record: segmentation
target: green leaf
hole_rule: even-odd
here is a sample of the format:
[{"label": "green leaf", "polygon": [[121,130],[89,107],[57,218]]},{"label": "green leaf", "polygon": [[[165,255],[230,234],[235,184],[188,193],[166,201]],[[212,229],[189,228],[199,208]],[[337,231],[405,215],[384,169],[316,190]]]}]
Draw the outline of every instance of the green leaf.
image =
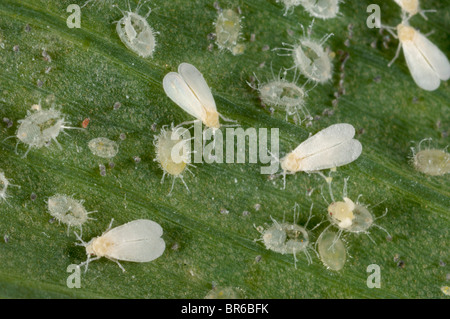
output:
[{"label": "green leaf", "polygon": [[[82,9],[81,28],[67,28],[68,4],[85,1],[1,0],[0,5],[0,116],[14,121],[12,128],[0,122],[2,139],[16,134],[19,120],[24,118],[31,105],[40,103],[46,108],[55,102],[72,126],[79,127],[85,118],[91,119],[86,131],[70,130],[58,137],[62,150],[53,143],[48,147],[33,149],[23,158],[28,146],[19,143],[15,154],[16,138],[1,142],[0,168],[16,187],[9,187],[7,201],[0,204],[0,236],[6,239],[0,242],[0,297],[20,298],[203,298],[213,286],[240,287],[249,298],[443,298],[440,286],[447,285],[449,228],[449,176],[430,177],[415,171],[410,162],[411,147],[424,138],[432,137],[434,147],[443,148],[448,144],[450,89],[446,81],[434,92],[423,91],[414,84],[402,55],[389,69],[387,65],[394,55],[398,41],[392,38],[382,45],[388,33],[366,27],[366,7],[374,1],[349,1],[341,4],[341,15],[332,20],[315,20],[312,37],[319,38],[330,32],[334,34],[326,43],[335,54],[333,81],[310,90],[307,107],[313,116],[318,116],[309,127],[285,121],[285,113],[277,111],[273,114],[261,107],[257,94],[247,83],[254,72],[261,81],[272,77],[271,73],[294,65],[290,56],[278,56],[272,49],[282,47],[282,42],[293,43],[303,34],[300,24],[309,25],[312,19],[300,6],[284,17],[284,8],[273,0],[220,1],[222,8],[240,7],[244,16],[242,34],[246,50],[239,57],[218,49],[208,38],[217,14],[212,1],[154,1],[141,8],[142,14],[152,7],[148,22],[157,32],[157,45],[153,58],[143,59],[126,48],[116,34],[114,21],[121,19],[120,11],[111,7],[112,1],[94,1]],[[271,219],[292,221],[294,204],[299,203],[301,210],[299,225],[306,222],[310,206],[314,202],[312,225],[319,223],[326,215],[328,192],[321,177],[300,173],[287,177],[286,190],[281,177],[271,179],[260,173],[261,164],[200,164],[184,177],[190,192],[177,179],[172,195],[168,196],[172,180],[160,183],[163,172],[155,161],[153,141],[161,126],[193,119],[165,95],[162,86],[163,75],[176,69],[180,62],[190,62],[201,71],[212,90],[220,113],[237,121],[244,128],[279,128],[281,155],[293,149],[309,135],[335,123],[346,122],[355,125],[364,152],[357,161],[339,169],[333,182],[334,195],[340,198],[344,177],[349,176],[348,195],[354,200],[362,193],[361,201],[378,217],[388,208],[388,215],[376,222],[392,234],[391,242],[377,227],[370,232],[375,244],[365,235],[346,235],[349,259],[341,272],[328,271],[314,254],[311,266],[303,254],[298,254],[297,270],[292,255],[282,255],[265,249],[254,226],[270,223]],[[85,261],[85,248],[74,245],[77,238],[63,224],[51,223],[45,200],[56,193],[68,194],[83,200],[88,211],[97,211],[83,229],[83,240],[100,235],[114,217],[116,226],[138,218],[152,219],[162,225],[167,248],[161,257],[150,263],[123,262],[125,273],[114,263],[104,258],[90,264],[88,273],[82,273],[81,288],[67,288],[67,266]],[[437,13],[428,13],[428,22],[417,14],[410,24],[424,32],[436,31],[428,38],[449,56],[450,9],[448,1],[425,1],[423,9],[437,9]],[[87,141],[100,136],[115,140],[120,148],[112,169],[88,150]],[[379,1],[383,24],[394,26],[400,22],[400,8],[392,1]],[[368,289],[366,282],[370,263],[381,266],[381,288]],[[338,92],[342,51],[350,55],[344,69],[344,94],[333,108],[334,92]],[[311,233],[313,242],[328,223],[324,224]],[[107,176],[100,176],[98,164],[107,166]],[[353,35],[346,45],[349,24],[353,25]],[[42,57],[43,48],[51,58],[51,63]],[[333,115],[322,115],[325,108],[334,110]],[[120,8],[126,9],[126,1],[117,1]],[[117,101],[122,105],[117,111],[112,108]],[[118,138],[124,132],[126,140]]]}]

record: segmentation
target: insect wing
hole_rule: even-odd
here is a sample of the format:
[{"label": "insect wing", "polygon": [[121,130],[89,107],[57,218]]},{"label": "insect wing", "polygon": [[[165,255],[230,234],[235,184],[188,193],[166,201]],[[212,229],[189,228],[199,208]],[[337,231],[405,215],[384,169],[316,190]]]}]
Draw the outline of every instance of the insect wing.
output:
[{"label": "insect wing", "polygon": [[301,163],[303,171],[313,171],[327,169],[342,166],[350,163],[357,159],[360,155],[362,151],[362,146],[359,141],[354,139],[350,139],[342,143],[327,149],[315,154],[302,159]]},{"label": "insect wing", "polygon": [[205,112],[200,102],[196,96],[185,81],[181,75],[175,72],[170,72],[164,77],[163,82],[163,87],[166,94],[169,98],[184,110],[188,113],[193,116],[197,119],[203,119],[205,116]]},{"label": "insect wing", "polygon": [[107,257],[110,257],[119,260],[139,262],[149,262],[161,256],[165,249],[165,241],[161,238],[163,231],[160,225],[150,220],[140,219],[142,220],[136,220],[117,227],[105,233],[102,237],[105,241],[113,243]]},{"label": "insect wing", "polygon": [[344,142],[351,140],[355,134],[355,130],[353,126],[349,124],[345,123],[338,123],[330,126],[310,137],[299,145],[294,151],[300,158],[308,157],[313,155],[327,150]]},{"label": "insect wing", "polygon": [[398,4],[396,5],[400,6],[403,11],[407,11],[407,7],[405,5],[404,0],[393,0]]},{"label": "insect wing", "polygon": [[426,60],[430,64],[434,71],[438,74],[440,79],[444,81],[448,80],[450,77],[450,65],[449,61],[443,52],[433,43],[425,36],[421,33],[417,32],[414,40],[415,44]]},{"label": "insect wing", "polygon": [[437,89],[440,84],[440,80],[439,76],[429,63],[413,41],[402,41],[402,46],[406,62],[410,71],[411,75],[416,83],[419,87],[425,90],[432,91]]},{"label": "insect wing", "polygon": [[207,84],[201,72],[194,66],[190,64],[186,63],[181,63],[179,66],[178,71],[184,80],[194,93],[204,108],[208,110],[212,110],[217,111],[215,101],[211,92],[211,90]]}]

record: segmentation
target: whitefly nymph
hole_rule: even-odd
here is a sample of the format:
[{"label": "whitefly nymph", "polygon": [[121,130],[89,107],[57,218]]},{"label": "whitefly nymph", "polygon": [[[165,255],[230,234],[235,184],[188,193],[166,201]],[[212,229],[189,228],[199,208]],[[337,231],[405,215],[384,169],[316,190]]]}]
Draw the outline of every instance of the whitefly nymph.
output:
[{"label": "whitefly nymph", "polygon": [[184,180],[183,174],[186,170],[190,172],[189,167],[187,166],[192,166],[190,163],[190,154],[191,156],[189,139],[184,138],[184,134],[189,132],[185,128],[179,127],[175,127],[172,125],[170,129],[166,126],[163,127],[159,135],[155,136],[154,142],[156,154],[155,162],[156,160],[163,171],[163,176],[161,180],[163,184],[166,174],[172,176],[172,185],[169,194],[170,195],[174,187],[175,180],[179,177],[189,192],[189,189]]},{"label": "whitefly nymph", "polygon": [[327,229],[328,230],[323,231],[319,237],[316,242],[316,249],[318,253],[321,260],[327,269],[337,271],[341,270],[344,266],[347,258],[347,250],[345,244],[342,239],[338,238],[338,234],[334,232]]},{"label": "whitefly nymph", "polygon": [[7,190],[9,186],[14,186],[21,187],[16,185],[11,184],[9,180],[6,177],[4,173],[5,172],[0,171],[0,200],[6,201],[7,198],[10,197],[7,193]]},{"label": "whitefly nymph", "polygon": [[337,16],[339,12],[339,4],[342,0],[301,0],[301,3],[305,10],[313,17],[324,19],[328,19],[333,18]]},{"label": "whitefly nymph", "polygon": [[298,78],[295,73],[293,81],[289,81],[286,79],[287,71],[284,71],[283,76],[281,76],[281,69],[277,76],[272,75],[272,80],[269,80],[262,84],[256,76],[255,77],[258,82],[258,86],[256,87],[249,83],[250,86],[258,91],[260,98],[263,103],[276,109],[283,109],[286,113],[286,122],[289,116],[293,116],[295,122],[301,124],[304,120],[311,119],[311,115],[305,105],[305,100],[307,93],[304,88],[305,85],[301,86],[297,85]]},{"label": "whitefly nymph", "polygon": [[79,227],[82,233],[82,225],[92,218],[88,216],[94,212],[88,212],[83,205],[84,201],[82,200],[77,200],[69,196],[62,194],[55,194],[49,198],[47,202],[48,206],[48,210],[50,214],[60,222],[65,223],[68,227],[67,232],[69,232],[71,226]]},{"label": "whitefly nymph", "polygon": [[217,19],[215,23],[216,42],[217,46],[221,49],[226,49],[233,53],[233,55],[238,55],[243,53],[245,46],[238,43],[241,35],[241,19],[236,11],[232,9],[227,9],[219,12]]},{"label": "whitefly nymph", "polygon": [[283,3],[285,7],[284,17],[285,16],[286,16],[289,11],[293,11],[295,7],[300,5],[305,0],[276,0],[277,3]]},{"label": "whitefly nymph", "polygon": [[392,238],[388,231],[384,228],[374,223],[376,220],[386,216],[388,209],[386,208],[385,213],[379,217],[375,217],[372,212],[368,209],[369,207],[364,205],[359,202],[359,198],[363,195],[359,195],[355,202],[348,197],[347,192],[347,186],[348,178],[344,179],[343,197],[343,201],[336,201],[334,198],[331,185],[332,178],[326,178],[329,187],[329,191],[332,202],[328,203],[327,216],[331,224],[326,228],[333,226],[338,227],[338,234],[336,237],[336,242],[339,239],[343,232],[353,233],[357,234],[362,233],[366,234],[375,244],[375,241],[369,236],[369,230],[374,226],[382,230],[387,234],[388,238]]},{"label": "whitefly nymph", "polygon": [[292,254],[294,257],[295,268],[296,267],[297,261],[296,254],[303,251],[307,259],[309,265],[313,262],[308,250],[315,252],[311,244],[309,233],[307,230],[308,223],[312,217],[311,213],[313,206],[311,206],[310,214],[308,219],[304,226],[297,225],[297,219],[299,215],[299,206],[297,203],[294,207],[294,223],[288,223],[284,221],[280,223],[271,217],[273,223],[265,228],[261,226],[255,227],[262,235],[258,241],[262,241],[267,249],[283,254]]},{"label": "whitefly nymph", "polygon": [[[321,40],[311,39],[309,35],[307,36],[304,34],[295,45],[284,43],[282,44],[288,48],[277,48],[273,50],[284,50],[289,52],[286,54],[279,54],[282,55],[292,56],[294,64],[293,68],[297,68],[305,77],[314,82],[321,84],[328,82],[332,77],[332,65],[330,56],[323,46],[328,39],[333,35],[332,33],[325,35]],[[312,26],[308,28],[311,30]]]},{"label": "whitefly nymph", "polygon": [[73,127],[66,126],[67,123],[59,110],[54,108],[46,109],[42,109],[39,105],[35,105],[32,110],[27,112],[27,116],[23,119],[18,121],[20,124],[15,137],[19,139],[18,143],[21,142],[29,146],[23,157],[26,157],[31,148],[41,148],[44,146],[48,147],[53,140],[61,150],[62,146],[58,143],[57,138],[60,133],[65,129],[73,129]]},{"label": "whitefly nymph", "polygon": [[[442,150],[433,148],[430,146],[431,138],[426,138],[421,141],[418,146],[417,149],[413,147],[411,148],[412,152],[412,163],[415,169],[420,172],[427,175],[435,176],[439,176],[447,174],[450,172],[450,154],[445,150],[447,149]],[[428,142],[428,146],[425,148],[421,147],[424,142]]]},{"label": "whitefly nymph", "polygon": [[88,142],[88,146],[92,153],[98,157],[110,159],[116,156],[119,150],[118,144],[116,142],[104,137],[99,137],[93,139]]},{"label": "whitefly nymph", "polygon": [[104,257],[113,261],[125,272],[125,268],[120,264],[119,260],[139,263],[152,261],[160,257],[163,253],[165,249],[165,242],[161,237],[163,233],[162,227],[157,223],[151,220],[143,219],[135,220],[111,229],[114,218],[112,219],[108,229],[100,236],[92,238],[88,243],[84,242],[79,235],[75,233],[78,239],[81,243],[76,244],[86,248],[87,260],[78,266],[85,266],[85,273],[88,269],[88,266],[90,262]]},{"label": "whitefly nymph", "polygon": [[[129,5],[129,11],[123,11],[119,9],[124,16],[117,22],[116,30],[119,37],[126,47],[143,58],[152,57],[156,44],[155,33],[150,25],[148,24],[147,19],[151,11],[151,8],[145,16],[138,15],[141,4],[139,3],[134,13]],[[116,4],[114,6],[118,8]]]}]

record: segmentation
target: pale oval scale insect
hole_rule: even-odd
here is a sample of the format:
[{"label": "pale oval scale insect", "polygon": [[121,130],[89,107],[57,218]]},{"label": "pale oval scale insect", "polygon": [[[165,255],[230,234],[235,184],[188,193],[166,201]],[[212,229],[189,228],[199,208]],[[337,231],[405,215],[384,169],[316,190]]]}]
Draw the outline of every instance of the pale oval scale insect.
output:
[{"label": "pale oval scale insect", "polygon": [[307,78],[319,83],[324,83],[330,80],[332,76],[332,66],[330,58],[323,48],[323,44],[329,35],[327,35],[324,40],[319,42],[315,40],[305,38],[300,40],[300,43],[294,46],[292,55],[295,65]]},{"label": "pale oval scale insect", "polygon": [[[188,146],[181,136],[177,132],[176,130],[162,130],[159,136],[157,136],[155,140],[155,144],[157,155],[156,159],[160,164],[162,169],[170,175],[177,176],[183,173],[186,168],[189,161],[189,155],[187,146]],[[177,150],[178,150],[177,158],[172,157],[172,153]],[[183,144],[180,148],[180,143]]]},{"label": "pale oval scale insect", "polygon": [[112,158],[118,154],[119,148],[116,142],[115,142],[104,137],[93,138],[90,142],[89,140],[88,146],[92,153],[97,156],[104,158]]},{"label": "pale oval scale insect", "polygon": [[336,17],[339,12],[339,2],[342,0],[302,0],[301,3],[305,9],[311,16],[323,19],[328,19]]},{"label": "pale oval scale insect", "polygon": [[362,151],[362,146],[360,142],[353,138],[355,134],[355,130],[352,125],[345,123],[341,123],[332,125],[320,131],[303,142],[295,149],[281,160],[281,167],[284,172],[293,173],[300,171],[310,172],[333,168],[345,165],[351,163],[359,157]]},{"label": "pale oval scale insect", "polygon": [[374,242],[372,238],[369,235],[369,230],[373,227],[379,228],[387,234],[387,238],[393,238],[386,229],[375,223],[376,220],[386,216],[388,211],[387,208],[382,216],[376,217],[370,212],[368,208],[359,202],[360,195],[354,203],[347,195],[347,184],[348,178],[344,178],[343,196],[342,194],[343,201],[335,201],[331,185],[332,179],[331,177],[327,178],[322,174],[328,184],[330,195],[332,202],[328,206],[328,218],[331,224],[327,228],[334,226],[339,229],[336,240],[340,238],[341,234],[344,232],[359,234],[360,233],[364,233]]},{"label": "pale oval scale insect", "polygon": [[303,87],[297,86],[295,76],[292,82],[286,81],[286,72],[282,78],[279,73],[278,76],[267,82],[262,84],[258,83],[258,87],[249,83],[250,87],[256,89],[259,93],[259,97],[264,104],[275,107],[277,109],[283,109],[286,113],[286,122],[289,116],[293,116],[296,123],[301,123],[305,120],[311,118],[308,110],[305,105],[305,99],[307,94]]},{"label": "pale oval scale insect", "polygon": [[239,37],[240,27],[240,21],[239,16],[233,9],[227,9],[219,13],[216,23],[216,37],[217,45],[221,48],[225,48],[229,49],[236,44]]},{"label": "pale oval scale insect", "polygon": [[31,148],[40,148],[44,146],[48,146],[52,140],[57,144],[61,150],[61,146],[57,140],[59,133],[66,129],[72,129],[72,127],[65,126],[67,123],[60,111],[54,108],[46,109],[42,109],[39,105],[35,105],[36,107],[32,112],[28,111],[27,116],[23,119],[18,121],[20,125],[17,131],[16,135],[19,140],[30,147],[28,149],[24,156],[25,157]]},{"label": "pale oval scale insect", "polygon": [[344,197],[344,202],[334,202],[330,204],[328,208],[329,214],[332,218],[338,225],[341,228],[347,228],[351,226],[353,221],[355,218],[353,211],[355,209],[355,205],[351,199]]},{"label": "pale oval scale insect", "polygon": [[424,35],[412,27],[405,23],[397,25],[397,32],[400,43],[396,54],[394,58],[389,64],[390,65],[395,61],[399,54],[400,48],[402,48],[407,65],[414,80],[419,87],[425,90],[432,91],[438,88],[441,80],[446,82],[450,77],[450,64],[443,52]]},{"label": "pale oval scale insect", "polygon": [[358,203],[355,204],[350,198],[344,197],[343,202],[339,201],[334,202],[329,205],[328,210],[328,216],[332,224],[337,225],[340,229],[355,233],[367,232],[368,229],[373,225],[374,219],[373,215],[366,207],[361,205]]},{"label": "pale oval scale insect", "polygon": [[226,9],[219,13],[217,19],[215,23],[216,41],[217,44],[220,49],[227,49],[235,55],[243,54],[244,49],[243,45],[238,45],[238,41],[240,36],[241,26],[241,20],[238,13],[231,9]]},{"label": "pale oval scale insect", "polygon": [[332,77],[332,66],[330,54],[324,48],[325,43],[333,34],[326,34],[322,39],[318,40],[310,38],[309,34],[311,34],[313,22],[308,28],[308,35],[305,34],[305,30],[302,25],[304,36],[299,39],[298,43],[294,44],[283,43],[284,46],[288,46],[288,48],[276,48],[273,50],[283,50],[291,52],[291,53],[280,55],[288,55],[292,56],[295,68],[296,68],[305,76],[310,80],[322,84],[328,82]]},{"label": "pale oval scale insect", "polygon": [[[157,223],[153,221],[145,219],[138,219],[106,231],[101,236],[93,238],[87,243],[82,241],[82,245],[86,247],[86,253],[89,259],[81,265],[86,264],[86,270],[89,262],[100,258],[105,257],[116,262],[123,271],[125,270],[118,261],[141,262],[150,262],[160,257],[163,253],[165,249],[165,242],[161,237],[163,233],[162,227]],[[96,258],[89,258],[95,254]]]},{"label": "pale oval scale insect", "polygon": [[6,201],[7,198],[10,197],[7,193],[7,191],[9,186],[15,186],[20,188],[20,186],[11,184],[9,180],[6,177],[4,173],[5,172],[0,171],[0,199]]},{"label": "pale oval scale insect", "polygon": [[4,172],[0,172],[0,188],[1,186],[0,194],[0,198],[4,200],[8,197],[7,192],[8,187],[9,185],[9,181],[5,176]]},{"label": "pale oval scale insect", "polygon": [[203,76],[196,67],[188,63],[181,63],[178,68],[178,73],[174,72],[170,72],[164,77],[163,82],[164,91],[170,99],[188,113],[204,123],[207,127],[214,128],[220,128],[219,115],[212,93]]},{"label": "pale oval scale insect", "polygon": [[301,226],[296,223],[299,213],[299,206],[297,203],[294,207],[294,223],[290,223],[284,222],[280,223],[271,217],[273,224],[265,229],[261,226],[256,228],[262,235],[258,240],[263,242],[266,248],[275,252],[283,254],[291,254],[294,256],[295,268],[297,260],[296,254],[303,251],[309,264],[313,263],[308,250],[309,249],[314,251],[311,245],[310,237],[307,228],[309,222],[311,218],[312,208],[314,206],[311,206],[310,214],[308,219],[304,226]]},{"label": "pale oval scale insect", "polygon": [[283,223],[279,223],[273,220],[274,224],[264,231],[262,235],[262,239],[267,249],[283,254],[295,254],[298,252],[305,250],[309,243],[309,236],[305,228],[296,224]]},{"label": "pale oval scale insect", "polygon": [[347,253],[345,245],[343,241],[337,237],[338,235],[333,232],[325,230],[319,237],[317,241],[317,248],[320,258],[323,263],[327,268],[332,270],[337,271],[341,270],[345,265]]},{"label": "pale oval scale insect", "polygon": [[185,170],[190,171],[188,167],[190,163],[190,147],[188,141],[182,135],[181,128],[172,127],[171,129],[162,128],[161,133],[157,136],[155,136],[154,142],[156,153],[155,161],[157,161],[164,173],[161,182],[163,182],[166,174],[171,175],[173,178],[172,186],[169,195],[172,192],[176,178],[180,178],[187,189],[189,189],[184,181],[183,174]]},{"label": "pale oval scale insect", "polygon": [[120,39],[125,45],[128,48],[140,56],[146,58],[152,56],[156,45],[155,34],[153,30],[146,20],[151,11],[144,17],[137,13],[140,7],[138,6],[135,12],[128,11],[122,12],[123,16],[117,23],[116,30]]},{"label": "pale oval scale insect", "polygon": [[81,227],[89,218],[88,216],[89,214],[83,205],[83,201],[75,199],[69,196],[61,194],[55,194],[49,198],[47,202],[48,206],[49,213],[59,221],[64,223],[70,226],[77,226]]},{"label": "pale oval scale insect", "polygon": [[259,86],[258,89],[261,99],[265,104],[277,107],[280,106],[288,108],[289,107],[293,107],[300,106],[304,104],[305,92],[302,88],[296,85],[295,83],[287,81],[283,79],[276,80],[270,81]]},{"label": "pale oval scale insect", "polygon": [[283,3],[285,7],[285,10],[284,15],[288,15],[287,14],[290,9],[300,5],[305,0],[276,0],[277,3]]},{"label": "pale oval scale insect", "polygon": [[435,149],[426,149],[418,152],[413,156],[413,163],[415,168],[419,171],[425,174],[433,176],[439,176],[444,175],[450,173],[450,154],[443,150]]}]

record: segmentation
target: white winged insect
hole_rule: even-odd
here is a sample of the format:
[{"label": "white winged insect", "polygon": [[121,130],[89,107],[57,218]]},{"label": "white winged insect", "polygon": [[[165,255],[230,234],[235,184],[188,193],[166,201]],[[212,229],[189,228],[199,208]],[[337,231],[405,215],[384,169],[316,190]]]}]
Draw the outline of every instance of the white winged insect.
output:
[{"label": "white winged insect", "polygon": [[407,65],[414,80],[419,87],[425,90],[430,91],[436,90],[439,86],[441,80],[446,82],[450,77],[450,64],[443,52],[424,35],[409,25],[406,19],[396,27],[397,35],[392,31],[393,27],[385,27],[394,37],[399,39],[400,42],[395,56],[388,66],[391,66],[398,57],[402,47]]},{"label": "white winged insect", "polygon": [[163,88],[168,97],[185,111],[197,119],[202,121],[204,125],[215,130],[221,126],[219,122],[219,115],[223,120],[228,120],[218,113],[213,95],[202,74],[196,67],[188,63],[181,63],[178,68],[178,73],[174,72],[171,72],[166,75],[163,80]]},{"label": "white winged insect", "polygon": [[402,15],[404,19],[408,17],[409,18],[417,14],[418,12],[425,20],[429,19],[425,16],[425,12],[436,12],[436,10],[421,10],[419,0],[393,0],[401,7],[402,11]]},{"label": "white winged insect", "polygon": [[320,131],[303,142],[296,148],[281,160],[281,167],[285,178],[286,173],[293,174],[299,171],[312,172],[338,167],[351,163],[359,157],[362,151],[362,146],[360,142],[353,138],[355,134],[355,130],[352,125],[345,123],[338,123],[330,126]]},{"label": "white winged insect", "polygon": [[[117,263],[120,268],[125,272],[124,268],[119,262],[119,260],[123,261],[138,262],[149,262],[161,256],[165,249],[165,242],[161,237],[163,233],[162,227],[157,223],[153,221],[145,219],[138,219],[111,229],[113,218],[108,228],[101,236],[93,238],[87,243],[82,240],[80,236],[76,233],[75,234],[81,243],[76,244],[86,247],[87,260],[78,266],[86,265],[85,272],[88,268],[88,264],[92,261],[105,257]],[[97,257],[91,258],[94,254]]]}]

